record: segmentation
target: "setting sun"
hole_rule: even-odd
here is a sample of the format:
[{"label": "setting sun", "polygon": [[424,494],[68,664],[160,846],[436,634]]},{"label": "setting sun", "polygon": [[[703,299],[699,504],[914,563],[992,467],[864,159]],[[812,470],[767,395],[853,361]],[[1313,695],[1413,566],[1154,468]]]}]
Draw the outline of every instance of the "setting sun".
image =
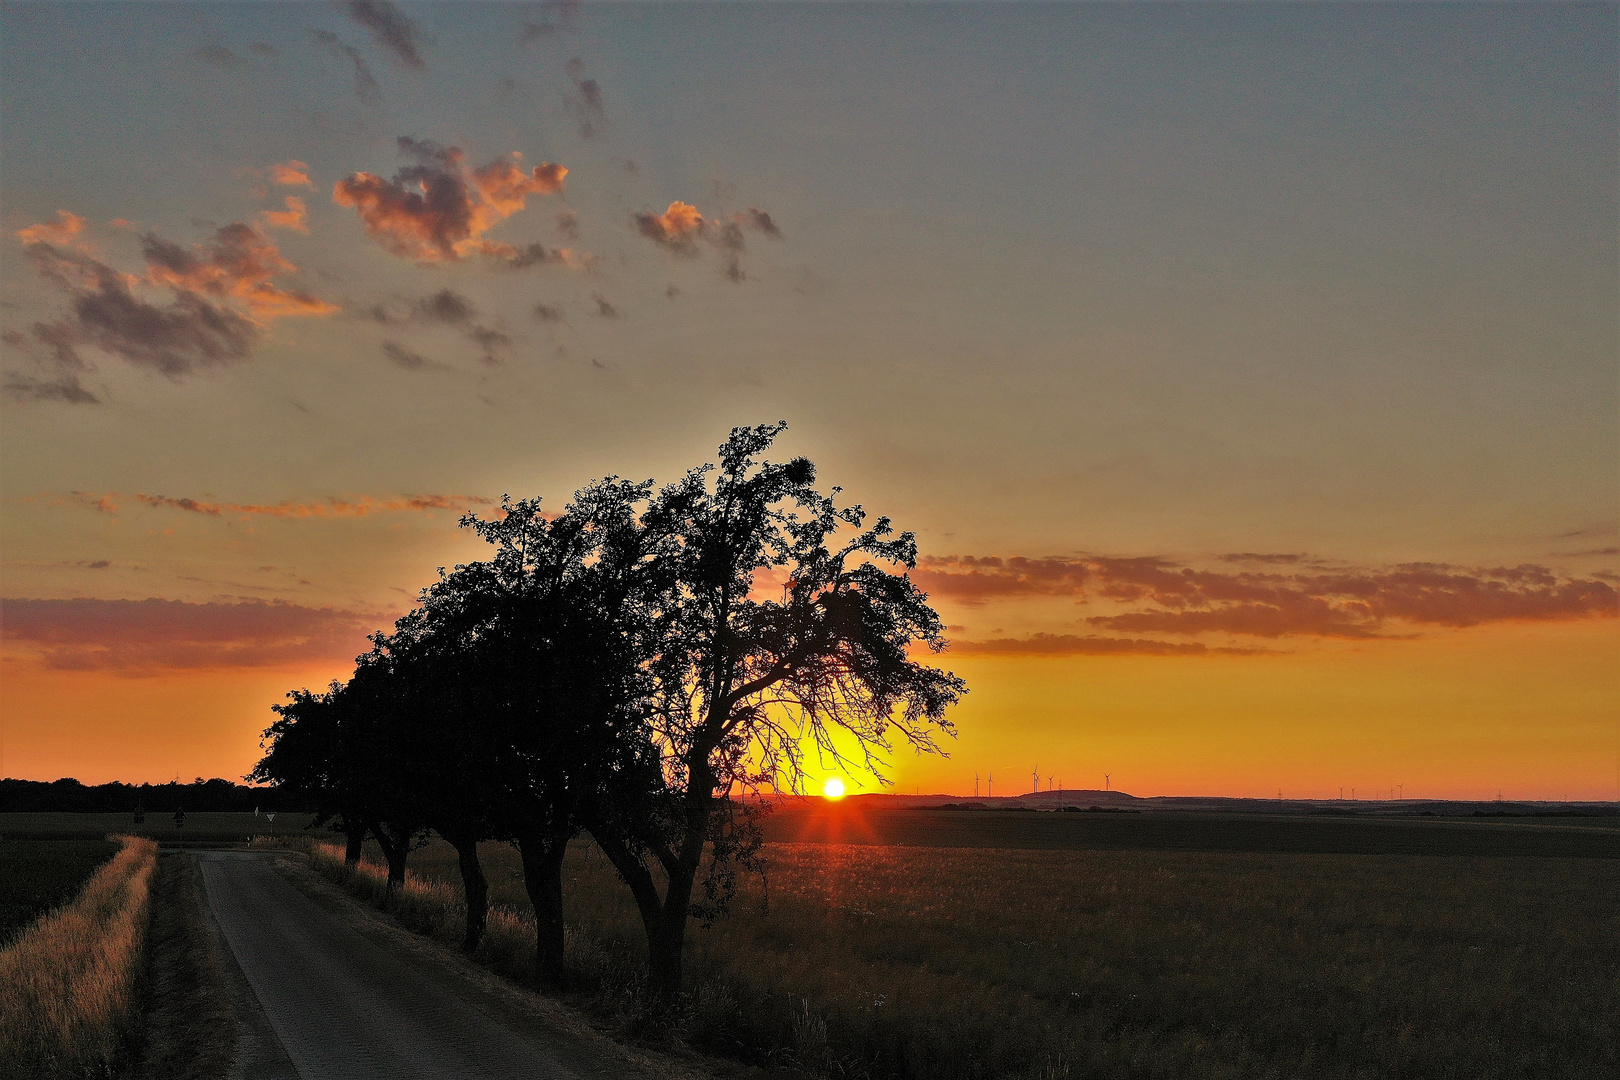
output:
[{"label": "setting sun", "polygon": [[842,799],[845,795],[845,785],[841,778],[831,777],[824,782],[822,789],[823,797],[831,801]]}]

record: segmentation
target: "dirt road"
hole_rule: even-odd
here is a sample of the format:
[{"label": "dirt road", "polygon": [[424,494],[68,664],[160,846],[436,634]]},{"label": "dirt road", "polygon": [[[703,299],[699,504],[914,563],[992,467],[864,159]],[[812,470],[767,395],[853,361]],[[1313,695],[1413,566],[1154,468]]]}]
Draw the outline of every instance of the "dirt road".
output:
[{"label": "dirt road", "polygon": [[222,935],[280,1044],[237,1070],[246,1080],[287,1075],[290,1066],[302,1080],[518,1080],[587,1080],[595,1077],[637,1075],[627,1062],[605,1060],[601,1048],[575,1033],[551,1029],[542,1019],[513,1006],[509,997],[479,985],[410,943],[398,929],[380,927],[327,896],[323,902],[292,885],[268,855],[240,852],[209,852],[198,854],[208,903]]}]

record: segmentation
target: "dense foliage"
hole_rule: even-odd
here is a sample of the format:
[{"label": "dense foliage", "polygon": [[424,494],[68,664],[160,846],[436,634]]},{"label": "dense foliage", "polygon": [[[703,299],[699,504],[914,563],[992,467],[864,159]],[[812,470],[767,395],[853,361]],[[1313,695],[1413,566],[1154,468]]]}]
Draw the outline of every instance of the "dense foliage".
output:
[{"label": "dense foliage", "polygon": [[0,778],[0,813],[134,813],[138,808],[153,814],[171,814],[178,809],[194,812],[249,812],[258,809],[274,812],[310,809],[310,803],[304,792],[294,789],[243,785],[217,778],[206,780],[199,778],[190,783],[144,784],[108,783],[88,786],[75,779],[66,778],[48,782]]},{"label": "dense foliage", "polygon": [[815,489],[815,466],[801,458],[780,465],[761,459],[785,425],[733,429],[718,458],[664,487],[609,478],[583,487],[558,514],[542,513],[539,500],[505,500],[498,518],[462,520],[495,549],[490,558],[444,571],[390,634],[378,633],[348,682],[289,694],[253,778],[297,792],[347,837],[351,864],[369,834],[385,853],[392,888],[403,884],[408,853],[434,831],[456,847],[467,901],[464,944],[475,949],[487,920],[487,890],[477,843],[500,839],[516,846],[536,924],[536,971],[549,982],[563,976],[562,867],[570,839],[588,829],[632,893],[647,937],[651,989],[666,999],[679,989],[687,922],[717,916],[737,889],[736,872],[757,865],[758,834],[744,794],[803,785],[807,753],[879,773],[893,736],[924,752],[952,730],[945,711],[966,689],[960,678],[911,657],[944,649],[943,624],[906,574],[917,558],[915,537]]}]

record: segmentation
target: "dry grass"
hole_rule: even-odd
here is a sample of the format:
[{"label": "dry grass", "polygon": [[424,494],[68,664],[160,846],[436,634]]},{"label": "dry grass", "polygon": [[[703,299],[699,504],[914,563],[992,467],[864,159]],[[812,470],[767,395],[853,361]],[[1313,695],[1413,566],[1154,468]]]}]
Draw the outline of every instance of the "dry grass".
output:
[{"label": "dry grass", "polygon": [[150,907],[150,884],[156,860],[157,845],[149,840],[123,836],[123,849],[91,877],[75,900],[34,924],[0,955],[0,1057],[11,1076],[34,1078],[111,1075],[124,1059],[136,1021],[135,1000]]},{"label": "dry grass", "polygon": [[[754,881],[729,920],[690,935],[687,1005],[677,1032],[696,1045],[762,1064],[796,1066],[831,1077],[916,1078],[1263,1078],[1608,1077],[1620,1071],[1620,860],[1600,859],[1200,851],[1073,851],[777,843],[769,846],[769,890]],[[644,953],[629,896],[598,852],[581,845],[566,864],[570,975],[599,1009],[633,1019]],[[454,851],[437,842],[413,856],[412,880],[393,903],[407,924],[454,942],[461,912]],[[520,978],[531,946],[518,860],[512,849],[489,844],[483,855],[498,910],[483,960]],[[382,895],[382,869],[362,869],[373,897]],[[329,875],[341,874],[341,853],[332,847],[323,858]]]},{"label": "dry grass", "polygon": [[236,1046],[236,1019],[223,965],[205,917],[199,872],[193,855],[173,852],[161,857],[154,877],[143,1007],[143,1028],[136,1065],[130,1074],[137,1080],[216,1080],[229,1074]]}]

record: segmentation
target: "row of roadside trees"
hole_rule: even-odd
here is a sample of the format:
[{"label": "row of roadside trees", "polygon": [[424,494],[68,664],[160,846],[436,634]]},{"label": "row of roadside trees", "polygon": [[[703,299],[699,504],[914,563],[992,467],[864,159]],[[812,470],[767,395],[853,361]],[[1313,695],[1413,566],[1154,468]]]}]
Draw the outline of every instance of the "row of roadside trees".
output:
[{"label": "row of roadside trees", "polygon": [[777,465],[761,458],[785,425],[733,429],[719,458],[664,487],[609,478],[585,486],[558,514],[542,513],[538,500],[504,501],[500,516],[462,520],[494,548],[489,558],[444,571],[391,633],[377,633],[349,682],[288,694],[252,779],[298,790],[347,838],[347,857],[354,863],[368,834],[385,853],[391,885],[403,884],[407,854],[433,830],[456,848],[467,901],[466,947],[475,949],[485,926],[488,890],[476,846],[491,839],[516,845],[536,920],[537,973],[551,983],[563,978],[563,860],[570,840],[587,830],[633,894],[647,938],[650,990],[664,1000],[679,992],[684,937],[691,918],[711,919],[726,907],[739,873],[758,864],[753,793],[803,787],[808,754],[877,771],[897,740],[929,753],[953,730],[945,712],[966,690],[959,677],[915,659],[944,649],[943,625],[904,571],[915,565],[916,540],[815,489],[815,468],[804,458]]}]

